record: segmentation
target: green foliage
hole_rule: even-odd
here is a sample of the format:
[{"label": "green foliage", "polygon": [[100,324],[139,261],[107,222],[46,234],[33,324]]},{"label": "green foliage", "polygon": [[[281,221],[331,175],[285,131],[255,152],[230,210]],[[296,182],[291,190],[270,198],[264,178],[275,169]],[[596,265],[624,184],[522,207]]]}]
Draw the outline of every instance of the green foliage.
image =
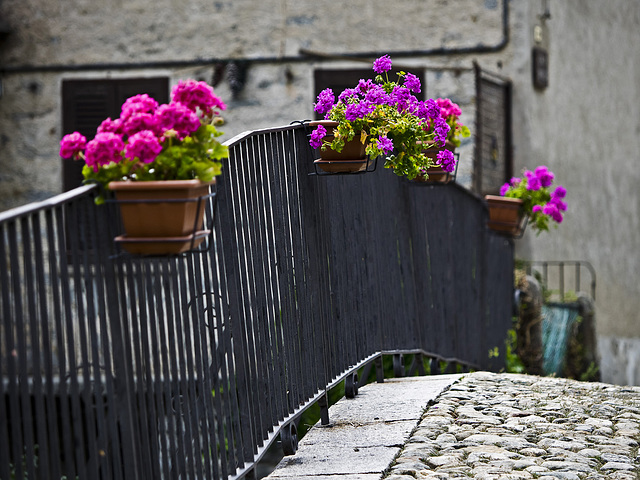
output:
[{"label": "green foliage", "polygon": [[[518,355],[516,350],[517,340],[517,334],[514,328],[507,331],[507,337],[505,340],[505,368],[502,370],[508,373],[527,373],[526,368]],[[500,350],[497,345],[488,351],[489,358],[498,358],[500,355]]]},{"label": "green foliage", "polygon": [[507,338],[505,341],[505,355],[506,371],[509,373],[526,373],[526,368],[518,355],[516,350],[517,340],[517,334],[515,329],[510,329],[507,333]]}]

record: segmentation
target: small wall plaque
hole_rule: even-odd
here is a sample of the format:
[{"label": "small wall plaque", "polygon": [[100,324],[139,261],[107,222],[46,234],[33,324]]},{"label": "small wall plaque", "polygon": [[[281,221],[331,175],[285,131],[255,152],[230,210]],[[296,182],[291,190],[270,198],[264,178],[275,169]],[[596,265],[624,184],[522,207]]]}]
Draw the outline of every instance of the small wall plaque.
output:
[{"label": "small wall plaque", "polygon": [[534,87],[538,89],[545,89],[548,85],[548,54],[546,50],[540,47],[534,47],[533,50],[532,60],[533,82]]}]

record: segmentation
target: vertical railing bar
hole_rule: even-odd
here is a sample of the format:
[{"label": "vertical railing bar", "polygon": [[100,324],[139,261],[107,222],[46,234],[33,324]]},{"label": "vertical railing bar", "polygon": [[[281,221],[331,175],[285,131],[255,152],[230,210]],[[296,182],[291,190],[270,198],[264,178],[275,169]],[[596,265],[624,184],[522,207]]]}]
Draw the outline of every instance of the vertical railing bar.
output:
[{"label": "vertical railing bar", "polygon": [[279,260],[281,264],[279,278],[280,290],[284,292],[284,304],[289,317],[283,318],[283,346],[285,350],[286,374],[286,389],[288,393],[284,400],[287,413],[291,413],[304,400],[306,392],[300,387],[304,385],[304,375],[301,369],[304,363],[301,357],[304,350],[301,345],[305,338],[300,338],[299,331],[302,327],[300,308],[308,299],[301,298],[302,292],[300,288],[302,273],[294,264],[295,259],[290,253],[297,253],[293,243],[294,231],[294,226],[291,213],[294,205],[299,203],[299,198],[294,196],[292,191],[297,184],[294,174],[296,164],[283,158],[274,163],[274,168],[277,172],[279,183],[273,187],[277,191],[276,204],[278,211],[278,226],[281,236]]},{"label": "vertical railing bar", "polygon": [[[25,453],[27,478],[35,478],[34,462],[30,460],[36,457],[35,429],[34,420],[32,416],[32,398],[35,392],[29,390],[30,380],[36,381],[35,376],[40,377],[40,372],[33,371],[29,376],[29,368],[27,364],[27,358],[29,354],[28,333],[31,329],[32,344],[31,348],[32,358],[39,367],[39,353],[37,333],[33,332],[37,327],[36,322],[35,307],[33,300],[35,296],[33,290],[34,286],[31,243],[33,234],[29,227],[29,215],[21,218],[20,224],[23,253],[23,280],[21,298],[16,298],[17,307],[15,320],[17,329],[18,346],[17,350],[22,407],[23,431],[25,443]],[[21,302],[27,301],[26,312]],[[21,287],[16,283],[16,290]]]},{"label": "vertical railing bar", "polygon": [[[44,323],[46,327],[45,335],[48,339],[45,350],[45,355],[49,360],[45,368],[47,407],[47,429],[49,434],[50,462],[50,473],[55,479],[62,476],[60,440],[60,433],[58,428],[56,406],[53,363],[54,357],[51,342],[55,338],[57,343],[60,344],[58,322],[61,317],[58,282],[59,278],[58,259],[59,245],[56,245],[56,236],[54,230],[54,218],[52,209],[46,209],[44,213],[45,229],[46,233],[50,288],[50,296],[52,303],[49,314],[43,314]],[[58,382],[63,381],[60,377],[60,362],[58,368]],[[56,335],[52,337],[51,330],[55,331]],[[41,259],[44,267],[45,258]],[[56,348],[57,352],[64,349]]]},{"label": "vertical railing bar", "polygon": [[[80,286],[78,281],[77,262],[71,256],[72,252],[77,251],[77,239],[75,235],[65,235],[65,242],[61,245],[66,253],[67,261],[67,268],[63,274],[62,283],[65,287],[64,297],[65,305],[64,323],[65,327],[65,346],[68,351],[68,366],[64,380],[69,410],[71,428],[62,431],[67,434],[67,441],[70,448],[69,452],[72,464],[70,474],[75,476],[77,470],[77,475],[82,478],[86,473],[82,459],[84,459],[84,442],[82,432],[82,423],[78,415],[81,410],[81,406],[79,402],[80,394],[77,375],[78,371],[75,340],[73,302],[80,294],[77,290]],[[75,202],[69,202],[65,207],[65,213],[64,222],[61,222],[60,229],[66,232],[79,230]],[[75,297],[72,293],[72,286],[76,288]],[[73,271],[73,275],[69,273],[69,269]],[[66,384],[69,380],[68,388]]]},{"label": "vertical railing bar", "polygon": [[220,476],[217,460],[215,453],[220,445],[216,439],[215,413],[222,411],[215,408],[215,397],[221,397],[217,394],[217,383],[211,380],[211,364],[215,362],[215,345],[212,346],[208,336],[207,322],[213,320],[209,313],[212,308],[210,282],[210,272],[204,260],[209,260],[212,247],[210,244],[206,255],[198,255],[194,260],[194,278],[202,280],[202,292],[196,291],[196,295],[199,315],[197,332],[199,340],[198,344],[201,354],[198,362],[199,368],[199,377],[200,403],[203,409],[203,413],[200,417],[200,428],[203,438],[203,459],[205,463],[205,470],[206,478],[216,478]]},{"label": "vertical railing bar", "polygon": [[[264,292],[265,278],[262,267],[262,263],[256,259],[256,252],[263,254],[260,232],[262,228],[257,210],[256,192],[259,188],[257,179],[262,173],[263,166],[260,151],[260,143],[258,138],[253,137],[248,147],[251,151],[248,157],[251,162],[243,162],[243,177],[245,189],[244,195],[247,223],[254,228],[246,229],[247,238],[250,249],[247,253],[247,266],[249,270],[249,278],[251,297],[250,303],[252,312],[251,334],[254,340],[255,376],[253,383],[255,388],[254,392],[256,396],[253,413],[256,428],[254,442],[254,454],[257,453],[256,447],[267,438],[267,429],[264,425],[266,412],[270,411],[269,404],[271,400],[270,395],[268,362],[265,350],[265,334],[263,326],[266,321],[266,306],[264,302]],[[266,389],[268,399],[259,400],[258,390]],[[260,170],[260,175],[256,175],[256,170]]]},{"label": "vertical railing bar", "polygon": [[[100,451],[105,453],[103,461],[104,467],[103,478],[122,479],[122,459],[116,417],[109,407],[115,404],[115,393],[114,389],[112,355],[114,350],[115,340],[110,332],[107,322],[119,323],[119,308],[109,308],[113,303],[107,304],[108,299],[118,300],[114,268],[114,264],[108,261],[109,250],[107,242],[111,242],[111,237],[107,222],[104,214],[109,212],[100,209],[100,220],[95,221],[94,227],[97,233],[96,258],[97,265],[101,265],[102,295],[98,296],[99,326],[102,339],[101,345],[104,362],[105,381],[103,386],[104,392],[98,396],[98,410],[104,414],[102,418],[103,443]],[[97,344],[96,351],[101,347]],[[107,397],[104,402],[102,396]]]},{"label": "vertical railing bar", "polygon": [[[24,478],[24,472],[22,468],[23,440],[21,425],[19,385],[19,371],[17,363],[17,355],[12,322],[16,322],[19,318],[16,310],[19,310],[18,302],[13,302],[8,298],[9,294],[10,282],[13,287],[13,297],[21,296],[20,277],[18,262],[18,254],[16,225],[14,221],[6,222],[6,232],[10,263],[7,267],[6,260],[5,243],[3,234],[1,265],[0,274],[3,281],[3,321],[4,325],[8,380],[8,413],[4,418],[11,421],[11,439],[8,434],[5,438],[12,441],[13,447],[14,468],[17,478]],[[5,467],[8,471],[10,462],[8,458]],[[11,456],[7,442],[7,457]],[[3,398],[2,403],[4,408],[5,402]],[[10,478],[9,474],[5,475]]]},{"label": "vertical railing bar", "polygon": [[100,471],[109,478],[114,478],[107,457],[109,436],[105,416],[106,410],[104,400],[106,385],[103,384],[101,369],[105,370],[105,384],[110,371],[110,363],[107,355],[104,356],[104,365],[100,365],[100,347],[108,349],[108,336],[103,326],[106,315],[106,310],[104,302],[106,290],[104,282],[104,260],[106,232],[101,232],[102,222],[97,220],[97,216],[104,212],[97,210],[91,198],[86,198],[84,202],[88,211],[85,217],[89,224],[87,231],[94,233],[87,254],[89,258],[89,264],[95,266],[95,286],[97,293],[95,297],[96,303],[92,304],[93,316],[90,312],[90,318],[94,316],[99,321],[89,324],[94,379],[92,383],[96,405],[95,411],[97,432],[95,449],[94,453],[96,457],[96,477],[100,477]]},{"label": "vertical railing bar", "polygon": [[[231,347],[227,340],[224,325],[226,312],[222,307],[220,300],[223,296],[224,288],[218,260],[222,255],[220,249],[221,240],[218,233],[220,228],[219,215],[215,219],[215,228],[208,255],[202,258],[207,260],[207,268],[211,275],[205,276],[205,290],[209,307],[209,316],[208,335],[210,339],[212,352],[209,367],[213,384],[212,390],[215,418],[210,422],[215,428],[211,433],[214,445],[217,445],[218,456],[214,458],[216,476],[227,475],[230,450],[233,459],[233,446],[229,449],[229,445],[234,446],[234,432],[231,425],[227,428],[228,423],[232,417],[231,411],[233,410],[229,386],[230,382],[227,377],[226,352],[231,352]],[[224,432],[228,430],[230,439],[226,439]]]},{"label": "vertical railing bar", "polygon": [[[7,354],[13,350],[9,346],[11,342],[9,330],[10,324],[10,319],[12,318],[10,297],[7,258],[5,235],[5,224],[0,222],[0,287],[1,308],[0,327],[0,352],[6,352]],[[0,380],[0,428],[0,449],[0,478],[10,478],[10,462],[11,454],[10,452],[9,417],[6,398],[11,402],[11,398],[8,391],[5,388],[5,378],[3,374]],[[4,373],[6,368],[7,376],[6,380],[11,381],[15,376],[10,373],[11,355],[0,355],[0,373]],[[5,357],[9,365],[4,366]],[[3,333],[5,341],[3,343]]]},{"label": "vertical railing bar", "polygon": [[203,447],[201,439],[205,440],[205,446],[209,446],[206,435],[201,437],[200,420],[204,415],[200,407],[199,395],[205,395],[205,391],[199,391],[195,387],[202,382],[201,353],[199,347],[200,332],[199,327],[202,320],[202,309],[191,310],[191,316],[186,309],[191,299],[196,299],[196,305],[200,304],[200,295],[194,285],[194,280],[200,280],[200,276],[196,277],[193,264],[193,255],[181,257],[179,264],[185,274],[185,281],[181,282],[183,287],[182,305],[186,337],[188,341],[186,347],[189,353],[187,363],[190,376],[188,383],[189,389],[189,413],[191,427],[190,446],[191,455],[194,455],[194,462],[196,478],[206,478],[203,471]]},{"label": "vertical railing bar", "polygon": [[[171,395],[174,378],[172,365],[174,361],[173,352],[170,346],[175,344],[171,332],[174,321],[173,316],[174,309],[172,305],[173,295],[169,295],[164,313],[165,317],[159,324],[159,350],[158,354],[161,360],[161,367],[157,369],[154,382],[158,384],[156,388],[158,392],[156,396],[157,406],[156,420],[159,425],[158,430],[159,454],[161,458],[159,465],[166,474],[170,473],[173,462],[172,452],[176,450],[174,434],[176,430],[174,417],[167,408],[171,406]],[[166,283],[164,290],[170,292],[172,288],[171,280],[174,276],[171,270],[172,260],[168,258],[162,265],[161,269],[162,273],[161,278],[165,279]]]},{"label": "vertical railing bar", "polygon": [[[73,338],[72,329],[70,334],[68,326],[71,314],[71,281],[69,275],[70,266],[66,255],[67,245],[67,237],[66,233],[67,223],[65,219],[69,214],[69,204],[56,208],[57,241],[60,265],[59,280],[61,291],[60,313],[55,318],[59,344],[59,365],[60,379],[59,392],[63,427],[61,427],[65,463],[64,468],[65,473],[72,478],[75,478],[75,452],[73,448],[73,427],[70,416],[70,410],[72,403],[72,395],[66,381],[67,371],[71,379],[71,372],[75,372],[75,364],[73,347],[68,353],[69,337]],[[51,280],[58,283],[58,276]]]},{"label": "vertical railing bar", "polygon": [[[40,226],[40,213],[35,213],[32,218],[32,227],[34,243],[34,267],[36,279],[33,284],[37,291],[33,296],[33,301],[38,303],[39,307],[38,312],[31,313],[34,323],[39,319],[42,332],[41,336],[42,340],[41,347],[35,334],[35,328],[32,334],[32,345],[39,351],[42,347],[42,352],[44,359],[42,368],[38,365],[40,354],[33,356],[37,361],[34,367],[34,400],[38,426],[37,433],[39,450],[38,455],[38,466],[40,477],[44,478],[55,471],[52,461],[56,464],[55,457],[51,456],[51,447],[47,433],[46,397],[44,391],[50,385],[52,360],[51,355],[49,327],[49,318],[47,306],[47,295],[44,269],[42,233]],[[30,281],[25,277],[27,286]],[[43,376],[45,380],[45,386],[43,387]]]},{"label": "vertical railing bar", "polygon": [[154,257],[144,261],[146,265],[147,306],[149,311],[147,324],[149,345],[151,354],[147,357],[148,361],[147,386],[144,398],[149,426],[145,432],[151,432],[148,443],[149,453],[149,466],[150,472],[156,479],[161,476],[159,456],[160,430],[158,423],[162,409],[162,382],[161,368],[162,338],[159,331],[165,320],[165,314],[168,309],[163,303],[165,291],[162,284],[161,265],[161,259]]},{"label": "vertical railing bar", "polygon": [[[277,163],[279,185],[274,185],[274,189],[278,191],[280,226],[282,236],[281,253],[283,260],[282,273],[280,277],[281,288],[286,289],[286,303],[290,316],[287,320],[289,327],[281,333],[288,332],[287,357],[288,374],[287,384],[288,398],[284,399],[289,413],[303,402],[317,393],[313,380],[316,365],[308,360],[314,349],[313,335],[306,334],[309,323],[313,329],[314,322],[308,312],[313,301],[307,293],[308,267],[304,263],[308,261],[308,256],[318,252],[309,252],[302,240],[300,211],[303,194],[299,188],[300,178],[298,174],[300,165],[297,160],[293,131],[281,132],[281,159]],[[313,368],[308,368],[303,371],[304,365],[313,365]]]},{"label": "vertical railing bar", "polygon": [[[94,393],[97,397],[102,392],[92,392],[93,387],[99,385],[101,380],[99,359],[96,364],[90,361],[91,354],[95,352],[95,344],[90,341],[92,331],[95,331],[95,323],[89,323],[89,319],[95,319],[96,315],[94,302],[95,296],[95,282],[100,280],[94,276],[93,265],[89,260],[89,251],[93,246],[90,235],[95,231],[89,223],[92,215],[88,215],[86,204],[88,199],[77,199],[79,224],[83,227],[78,229],[78,236],[82,242],[82,246],[79,251],[78,261],[81,262],[84,280],[78,284],[84,284],[87,293],[83,295],[82,300],[78,299],[78,304],[83,306],[80,312],[87,312],[78,316],[78,323],[80,330],[83,384],[82,390],[85,404],[85,412],[82,420],[89,425],[86,427],[87,453],[86,467],[91,477],[98,477],[100,455],[98,446],[96,442],[98,438],[97,428],[96,411],[94,403]],[[95,376],[96,382],[92,381],[91,375],[92,369]]]},{"label": "vertical railing bar", "polygon": [[259,322],[258,328],[259,334],[258,341],[263,344],[260,353],[264,376],[261,380],[268,399],[260,413],[262,440],[267,440],[269,432],[277,422],[276,401],[277,382],[275,362],[276,357],[273,345],[273,337],[271,325],[276,321],[276,311],[274,307],[274,297],[272,289],[272,277],[270,269],[273,253],[269,246],[268,236],[272,235],[267,219],[271,204],[265,197],[265,179],[268,175],[273,160],[266,150],[271,135],[266,135],[263,142],[257,142],[254,146],[254,156],[255,166],[250,173],[255,186],[251,200],[253,204],[254,219],[256,227],[256,239],[253,258],[260,252],[256,264],[257,277],[256,281],[261,285],[256,290],[256,296],[261,297],[256,300],[256,307],[263,310],[264,320]]},{"label": "vertical railing bar", "polygon": [[[316,309],[318,305],[313,301],[309,287],[311,278],[310,274],[309,255],[318,255],[319,252],[310,252],[303,227],[302,205],[303,197],[310,194],[307,190],[301,191],[301,182],[309,180],[306,169],[311,163],[304,162],[304,152],[308,152],[310,148],[304,135],[304,128],[300,127],[282,133],[282,163],[286,176],[282,186],[286,194],[286,212],[288,236],[292,251],[297,254],[291,259],[292,265],[291,276],[293,291],[296,295],[294,310],[296,323],[302,333],[297,343],[296,356],[299,360],[300,365],[313,365],[314,368],[308,368],[303,371],[301,367],[296,370],[297,376],[295,380],[300,386],[296,401],[300,403],[315,395],[318,389],[316,380],[317,366],[314,361],[315,330],[316,322],[312,319],[317,313]],[[301,143],[297,142],[297,137],[302,137]]]},{"label": "vertical railing bar", "polygon": [[[143,296],[136,284],[134,263],[132,257],[124,255],[116,259],[120,274],[116,278],[116,287],[121,299],[119,307],[119,322],[110,322],[114,346],[113,358],[114,362],[114,374],[115,405],[117,405],[118,437],[122,446],[122,455],[123,461],[122,470],[124,476],[142,475],[143,468],[142,457],[141,435],[139,421],[136,417],[138,410],[138,398],[136,392],[136,379],[140,377],[139,372],[141,359],[140,348],[140,336],[136,321],[140,307],[139,299]],[[130,303],[130,299],[136,300]]]},{"label": "vertical railing bar", "polygon": [[564,302],[565,294],[565,288],[564,267],[564,262],[559,262],[559,266],[560,298],[560,302]]},{"label": "vertical railing bar", "polygon": [[[149,475],[147,469],[151,461],[148,438],[149,427],[145,421],[149,418],[145,397],[150,389],[151,378],[148,367],[151,356],[147,328],[149,321],[147,310],[146,272],[144,263],[136,259],[128,258],[127,268],[127,288],[122,292],[130,315],[125,314],[123,318],[124,330],[123,346],[126,350],[130,369],[130,374],[120,381],[126,382],[126,390],[128,397],[128,406],[131,410],[131,432],[127,432],[131,439],[137,439],[137,457],[138,467],[142,475]],[[125,456],[130,457],[131,452],[127,452]]]},{"label": "vertical railing bar", "polygon": [[[80,250],[86,291],[84,298],[86,314],[78,317],[83,347],[82,350],[84,383],[83,388],[86,411],[84,417],[87,424],[87,457],[89,475],[95,478],[99,478],[100,449],[97,443],[99,437],[98,430],[101,426],[96,416],[100,417],[94,403],[94,397],[102,397],[102,390],[92,391],[94,387],[101,385],[100,363],[97,354],[98,345],[94,320],[97,316],[95,308],[95,287],[100,281],[97,265],[90,261],[90,250],[98,248],[92,240],[96,230],[92,221],[96,218],[88,210],[90,206],[95,207],[89,198],[84,197],[77,200],[79,217],[84,228],[80,228],[78,233],[84,247]],[[94,381],[90,378],[93,369]],[[89,360],[93,353],[93,363]]]},{"label": "vertical railing bar", "polygon": [[37,307],[36,303],[39,298],[37,294],[38,286],[34,271],[37,266],[34,256],[34,252],[37,232],[36,227],[37,212],[31,215],[22,217],[21,221],[22,233],[22,242],[24,259],[23,268],[23,297],[17,301],[26,300],[27,319],[23,324],[26,328],[23,347],[18,349],[20,353],[30,354],[30,361],[22,376],[23,384],[26,389],[26,399],[30,404],[26,414],[28,431],[32,437],[31,441],[27,440],[28,445],[26,454],[28,471],[31,477],[35,479],[35,466],[29,453],[29,444],[32,444],[34,455],[40,459],[42,454],[36,451],[44,442],[43,448],[44,456],[41,474],[49,470],[48,454],[46,436],[46,428],[43,424],[42,405],[42,373],[40,357],[41,350],[38,332],[39,330]]},{"label": "vertical railing bar", "polygon": [[178,274],[177,276],[180,280],[176,293],[179,295],[180,303],[176,305],[176,311],[180,316],[176,318],[179,319],[180,323],[178,331],[178,345],[183,346],[178,351],[179,360],[181,367],[178,380],[180,387],[180,391],[187,402],[180,401],[180,406],[179,410],[180,414],[183,418],[183,423],[185,430],[183,443],[186,460],[186,474],[188,478],[202,478],[196,476],[197,464],[196,458],[194,458],[192,440],[195,430],[192,419],[185,407],[191,405],[187,403],[195,394],[192,388],[193,381],[190,377],[190,372],[193,372],[193,365],[191,361],[191,348],[188,332],[188,319],[182,315],[182,305],[188,297],[186,284],[188,279],[183,261],[177,260],[176,265]]},{"label": "vertical railing bar", "polygon": [[[285,308],[288,310],[283,301],[278,270],[278,261],[282,257],[278,255],[277,242],[285,240],[283,236],[278,234],[275,224],[277,196],[273,190],[274,178],[282,160],[282,153],[279,147],[278,135],[273,134],[269,136],[270,142],[266,145],[265,154],[267,158],[264,163],[269,166],[264,175],[265,180],[262,189],[262,202],[270,207],[265,209],[265,222],[267,233],[266,243],[270,252],[270,258],[268,274],[269,288],[269,300],[272,307],[272,320],[269,330],[271,353],[274,359],[282,359],[283,342],[281,329],[282,313]],[[274,425],[283,418],[287,411],[286,390],[284,376],[283,361],[273,361],[272,368],[272,378],[274,379],[272,420]]]},{"label": "vertical railing bar", "polygon": [[[317,255],[319,252],[309,252],[308,245],[302,223],[301,204],[303,196],[300,187],[302,181],[309,181],[304,168],[309,166],[299,154],[310,149],[305,138],[300,146],[296,140],[299,132],[305,132],[301,126],[294,130],[290,130],[281,133],[282,164],[284,169],[288,174],[288,181],[283,181],[283,187],[287,195],[287,212],[289,237],[292,251],[296,253],[292,261],[294,265],[292,279],[297,299],[295,306],[295,318],[302,333],[298,346],[297,355],[302,365],[311,365],[315,367],[304,371],[298,369],[298,377],[296,381],[301,385],[298,402],[311,397],[316,393],[316,370],[313,359],[314,347],[314,341],[313,300],[308,288],[310,279],[309,255]],[[305,348],[300,347],[305,344]]]},{"label": "vertical railing bar", "polygon": [[[215,250],[210,259],[216,264],[215,277],[220,292],[224,292],[225,296],[213,294],[216,316],[216,323],[212,335],[214,342],[217,337],[219,342],[215,346],[215,357],[219,359],[219,352],[223,353],[217,366],[220,374],[216,371],[216,381],[220,382],[220,387],[216,392],[216,397],[221,405],[223,414],[218,416],[219,420],[218,431],[218,443],[222,452],[221,456],[220,465],[222,475],[229,475],[232,470],[229,465],[236,466],[236,457],[234,445],[239,441],[239,422],[233,422],[234,412],[240,411],[237,401],[235,382],[231,363],[228,359],[233,351],[231,341],[229,321],[230,317],[228,309],[223,306],[223,301],[228,301],[226,281],[226,272],[221,261],[224,255],[224,249],[222,237],[219,232],[222,227],[220,220],[216,221],[216,233],[214,239]],[[224,436],[226,431],[228,436]]]},{"label": "vertical railing bar", "polygon": [[576,288],[575,289],[576,293],[581,291],[581,283],[580,279],[581,271],[581,266],[580,262],[575,262],[575,284]]},{"label": "vertical railing bar", "polygon": [[[267,207],[260,199],[264,171],[268,168],[265,148],[269,133],[260,138],[254,138],[251,146],[252,150],[252,167],[245,178],[249,178],[253,187],[247,197],[249,207],[254,226],[252,238],[253,251],[251,257],[252,269],[254,273],[254,301],[257,323],[254,327],[257,334],[257,344],[256,352],[258,360],[258,386],[268,395],[268,401],[258,402],[259,409],[255,413],[260,426],[260,437],[255,446],[261,445],[260,441],[266,440],[274,422],[273,411],[272,372],[270,367],[269,350],[270,342],[268,324],[270,320],[267,289],[269,280],[266,269],[269,261],[268,251],[264,237],[265,232],[264,211]],[[256,258],[256,252],[260,252],[260,259]]]},{"label": "vertical railing bar", "polygon": [[283,293],[280,287],[280,276],[281,264],[284,260],[278,248],[278,243],[284,241],[283,236],[276,227],[277,220],[278,196],[274,189],[275,185],[274,177],[279,167],[279,157],[268,154],[270,149],[266,148],[265,153],[263,183],[261,191],[264,208],[265,236],[265,244],[270,253],[268,267],[268,301],[271,306],[271,319],[268,330],[270,341],[271,356],[279,361],[272,361],[271,372],[274,384],[272,394],[273,401],[271,414],[273,425],[283,419],[287,411],[286,390],[284,379],[284,369],[287,365],[286,354],[282,351],[285,347],[282,337],[281,324],[288,309],[284,307]]},{"label": "vertical railing bar", "polygon": [[[242,154],[241,145],[235,145],[230,151],[229,174],[225,183],[226,190],[225,201],[220,203],[221,213],[220,217],[229,222],[220,231],[223,235],[225,232],[230,235],[229,241],[225,242],[221,239],[224,275],[219,278],[226,283],[226,279],[231,279],[226,288],[229,312],[225,319],[231,330],[230,338],[234,341],[228,354],[233,354],[231,363],[235,368],[230,378],[231,382],[230,395],[233,405],[237,405],[237,421],[232,423],[235,433],[236,442],[233,443],[233,454],[236,460],[231,464],[234,468],[230,474],[243,467],[253,449],[249,444],[253,427],[249,411],[251,407],[250,400],[246,394],[250,380],[247,370],[247,347],[243,325],[244,324],[243,305],[236,303],[241,301],[240,293],[241,287],[239,250],[241,236],[237,232],[243,221],[241,216],[237,215],[236,202],[237,191],[233,188],[237,186],[237,173],[231,164],[232,160],[237,167],[239,162],[243,162],[244,158]],[[221,210],[223,206],[227,206],[225,210]]]},{"label": "vertical railing bar", "polygon": [[274,346],[279,350],[282,360],[274,367],[274,376],[277,380],[276,403],[277,415],[274,421],[283,420],[292,410],[290,404],[295,395],[292,386],[301,385],[295,373],[299,370],[297,362],[292,363],[297,347],[292,340],[302,341],[286,334],[288,325],[299,323],[299,307],[295,300],[295,295],[302,296],[302,285],[296,280],[302,276],[302,272],[292,267],[292,257],[299,254],[299,248],[292,242],[290,230],[287,226],[292,217],[283,211],[289,203],[285,203],[285,189],[292,184],[282,180],[286,166],[286,157],[287,151],[284,147],[282,138],[287,132],[275,132],[269,136],[266,147],[266,155],[271,158],[268,179],[265,185],[270,205],[268,221],[272,238],[271,248],[274,256],[274,263],[271,273],[271,282],[274,298],[273,300],[278,309],[274,314],[276,322],[272,333]]},{"label": "vertical railing bar", "polygon": [[242,337],[245,348],[244,352],[246,364],[247,381],[246,386],[246,394],[248,401],[248,408],[245,413],[250,423],[246,431],[249,436],[245,439],[244,454],[246,462],[252,460],[259,437],[260,425],[255,415],[260,401],[258,395],[256,373],[255,343],[253,335],[254,314],[250,308],[249,289],[251,285],[253,273],[249,268],[247,255],[251,248],[251,243],[248,238],[248,228],[247,224],[248,214],[246,204],[246,183],[243,173],[243,166],[252,161],[247,142],[239,146],[244,153],[241,165],[238,165],[237,175],[234,182],[237,188],[234,198],[235,219],[243,219],[243,227],[238,236],[238,250],[243,253],[238,257],[239,263],[239,269],[245,281],[245,287],[240,289],[238,298],[242,303],[243,315],[241,324],[243,328]]},{"label": "vertical railing bar", "polygon": [[169,277],[171,281],[171,291],[176,293],[171,295],[167,325],[168,331],[168,338],[172,337],[173,341],[169,343],[170,376],[166,380],[165,395],[167,408],[171,409],[167,415],[173,425],[173,434],[170,438],[171,457],[173,473],[172,478],[179,478],[187,468],[187,460],[184,453],[184,439],[182,433],[184,422],[179,410],[174,407],[174,394],[182,390],[181,367],[181,352],[183,348],[177,333],[180,329],[181,308],[179,302],[179,288],[180,278],[176,260],[168,261]]},{"label": "vertical railing bar", "polygon": [[[300,157],[295,163],[299,181],[296,185],[301,190],[293,191],[294,195],[301,200],[297,203],[302,218],[309,219],[305,222],[306,232],[304,242],[307,250],[305,256],[308,260],[309,268],[309,275],[306,279],[307,283],[313,280],[313,290],[317,296],[318,309],[310,309],[313,335],[316,340],[313,344],[311,364],[317,366],[313,370],[313,391],[321,390],[328,380],[325,357],[326,347],[326,317],[333,315],[331,300],[329,262],[329,240],[327,234],[327,219],[325,205],[328,199],[326,183],[318,178],[307,176],[307,170],[314,159],[314,151],[309,147],[306,129],[299,129],[296,143]],[[310,244],[317,248],[316,252],[310,251]]]}]

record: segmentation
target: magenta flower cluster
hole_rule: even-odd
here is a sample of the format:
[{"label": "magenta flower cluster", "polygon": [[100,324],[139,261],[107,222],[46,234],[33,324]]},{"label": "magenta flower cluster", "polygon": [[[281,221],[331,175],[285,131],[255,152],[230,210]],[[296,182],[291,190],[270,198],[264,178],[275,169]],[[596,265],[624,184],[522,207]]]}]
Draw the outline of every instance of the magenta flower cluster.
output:
[{"label": "magenta flower cluster", "polygon": [[567,209],[567,205],[564,200],[566,196],[567,191],[562,185],[558,185],[552,192],[551,189],[555,175],[545,166],[539,166],[534,171],[528,170],[524,170],[524,178],[514,177],[509,182],[504,184],[500,190],[500,195],[515,198],[520,198],[524,201],[525,208],[530,209],[532,218],[537,226],[546,225],[546,221],[543,216],[549,217],[559,224],[563,221],[563,214]]},{"label": "magenta flower cluster", "polygon": [[452,117],[458,118],[462,114],[461,110],[457,104],[453,102],[448,98],[437,98],[435,101],[439,108],[441,112],[441,116],[445,118]]},{"label": "magenta flower cluster", "polygon": [[437,155],[436,163],[440,165],[444,171],[451,173],[455,171],[456,160],[454,155],[451,151],[447,150],[441,150]]},{"label": "magenta flower cluster", "polygon": [[90,141],[77,132],[64,136],[61,141],[60,156],[64,158],[84,158],[87,165],[97,172],[101,166],[121,162],[123,158],[148,164],[154,161],[171,138],[184,139],[198,130],[202,124],[201,117],[209,117],[226,108],[225,104],[215,95],[212,88],[204,82],[189,80],[179,82],[172,90],[171,103],[162,105],[146,94],[136,95],[126,100],[122,106],[120,118],[116,119],[106,118],[98,128],[95,137]]}]

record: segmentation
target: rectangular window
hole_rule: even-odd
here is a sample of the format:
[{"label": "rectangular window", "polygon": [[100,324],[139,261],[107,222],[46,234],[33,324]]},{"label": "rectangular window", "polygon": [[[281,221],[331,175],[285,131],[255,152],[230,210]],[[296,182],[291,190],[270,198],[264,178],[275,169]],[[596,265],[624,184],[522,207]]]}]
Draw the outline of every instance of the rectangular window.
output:
[{"label": "rectangular window", "polygon": [[[373,79],[377,75],[371,68],[366,69],[338,69],[316,70],[314,73],[314,102],[320,92],[327,88],[331,88],[337,98],[342,91],[347,88],[353,88],[357,86],[360,79]],[[415,96],[420,100],[424,100],[426,85],[425,73],[424,69],[408,67],[393,67],[388,74],[389,81],[397,81],[397,72],[402,71],[409,72],[415,75],[420,79],[422,86],[421,93]],[[316,119],[320,119],[320,115],[316,114]]]},{"label": "rectangular window", "polygon": [[[62,105],[63,135],[77,131],[84,135],[89,140],[94,137],[97,127],[108,117],[114,119],[120,116],[122,103],[128,98],[135,95],[146,93],[160,103],[168,103],[169,97],[169,79],[165,77],[150,78],[116,79],[80,80],[64,80],[62,86]],[[84,163],[68,159],[62,159],[63,190],[68,191],[80,185],[83,178],[81,172]]]}]

